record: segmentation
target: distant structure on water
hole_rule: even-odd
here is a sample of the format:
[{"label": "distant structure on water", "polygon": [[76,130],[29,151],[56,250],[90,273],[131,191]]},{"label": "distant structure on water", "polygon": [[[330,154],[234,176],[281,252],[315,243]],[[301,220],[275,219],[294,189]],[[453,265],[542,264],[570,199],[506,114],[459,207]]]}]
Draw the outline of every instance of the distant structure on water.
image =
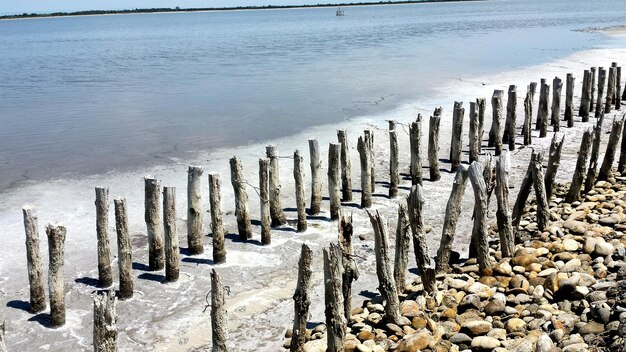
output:
[{"label": "distant structure on water", "polygon": [[345,15],[343,10],[339,7],[337,11],[336,12],[336,16],[343,16]]}]

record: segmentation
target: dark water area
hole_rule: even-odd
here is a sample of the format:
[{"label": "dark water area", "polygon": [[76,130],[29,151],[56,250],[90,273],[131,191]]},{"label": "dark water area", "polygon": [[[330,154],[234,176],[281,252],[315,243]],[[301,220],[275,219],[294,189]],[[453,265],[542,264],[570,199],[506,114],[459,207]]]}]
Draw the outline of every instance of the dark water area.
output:
[{"label": "dark water area", "polygon": [[540,0],[496,1],[356,7],[344,8],[346,16],[337,17],[333,8],[121,15],[0,21],[0,191],[28,180],[45,180],[69,174],[92,174],[169,162],[169,158],[183,157],[195,151],[237,146],[294,134],[309,127],[387,111],[413,99],[428,97],[442,79],[498,72],[554,60],[580,50],[616,46],[614,39],[598,34],[575,31],[584,28],[626,24],[626,10],[623,0],[575,1]]}]

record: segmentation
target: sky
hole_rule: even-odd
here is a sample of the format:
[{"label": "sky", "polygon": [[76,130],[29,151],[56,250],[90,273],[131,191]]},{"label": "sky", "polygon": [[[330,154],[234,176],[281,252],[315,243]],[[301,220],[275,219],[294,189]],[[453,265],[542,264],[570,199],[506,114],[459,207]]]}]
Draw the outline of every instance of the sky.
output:
[{"label": "sky", "polygon": [[90,10],[110,10],[144,8],[157,8],[162,7],[173,8],[177,6],[182,8],[197,7],[216,7],[249,6],[307,4],[342,2],[344,1],[322,0],[51,0],[0,0],[0,14],[5,15],[13,14],[30,13],[69,12],[75,11]]}]

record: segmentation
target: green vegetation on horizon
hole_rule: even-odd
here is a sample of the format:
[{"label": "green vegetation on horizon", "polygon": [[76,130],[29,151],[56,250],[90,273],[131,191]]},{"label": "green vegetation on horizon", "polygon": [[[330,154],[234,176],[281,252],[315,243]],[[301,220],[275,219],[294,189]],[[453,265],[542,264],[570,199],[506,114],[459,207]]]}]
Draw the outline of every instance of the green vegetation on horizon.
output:
[{"label": "green vegetation on horizon", "polygon": [[390,1],[337,3],[333,3],[309,5],[276,5],[254,6],[220,7],[194,8],[182,8],[178,7],[172,8],[151,8],[119,10],[93,10],[70,12],[59,12],[39,14],[37,13],[25,13],[17,15],[8,15],[0,16],[0,20],[5,19],[35,18],[42,17],[82,16],[93,15],[131,14],[136,13],[151,13],[174,12],[222,11],[233,10],[251,10],[274,9],[307,8],[326,7],[349,6],[387,5],[402,4],[428,3],[437,2],[475,1],[482,1],[480,0],[405,0],[403,1]]}]

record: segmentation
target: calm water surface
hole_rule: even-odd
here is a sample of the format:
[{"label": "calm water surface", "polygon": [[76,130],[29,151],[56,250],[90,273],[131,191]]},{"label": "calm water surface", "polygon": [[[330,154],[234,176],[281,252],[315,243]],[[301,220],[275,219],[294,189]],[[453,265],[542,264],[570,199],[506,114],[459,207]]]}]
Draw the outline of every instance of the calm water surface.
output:
[{"label": "calm water surface", "polygon": [[386,111],[417,97],[427,97],[442,78],[491,73],[553,60],[579,50],[624,44],[615,39],[572,30],[626,23],[626,8],[622,0],[534,0],[496,1],[345,8],[346,17],[335,17],[335,8],[82,17],[0,21],[0,190],[30,180],[44,180],[69,174],[90,174],[166,162],[164,158],[185,156],[188,152],[241,145],[293,134],[308,127]]}]

